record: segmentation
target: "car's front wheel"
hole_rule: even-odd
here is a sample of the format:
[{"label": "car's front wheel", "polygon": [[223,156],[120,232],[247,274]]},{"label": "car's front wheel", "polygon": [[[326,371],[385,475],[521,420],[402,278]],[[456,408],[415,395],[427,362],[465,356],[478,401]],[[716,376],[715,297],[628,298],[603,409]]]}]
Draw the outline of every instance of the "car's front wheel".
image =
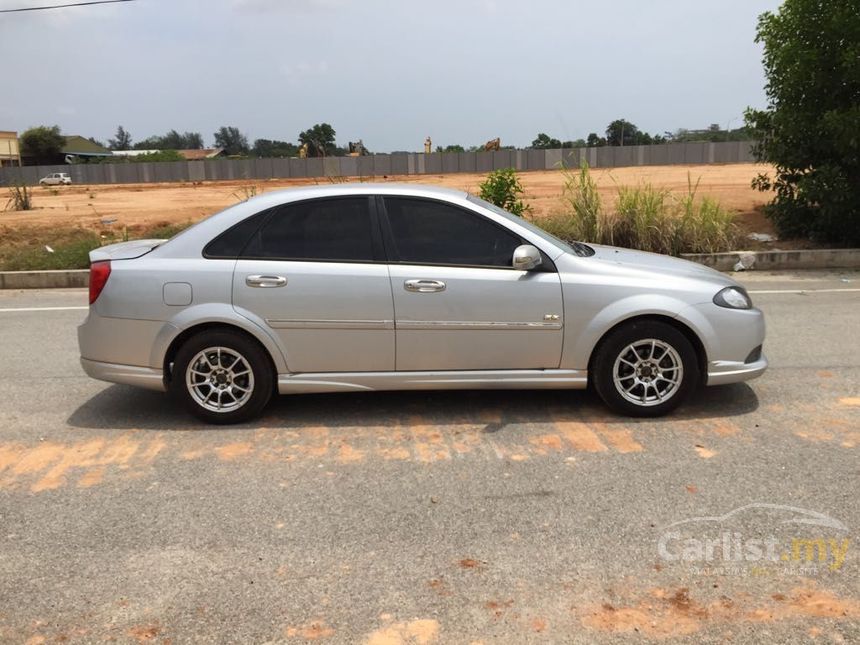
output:
[{"label": "car's front wheel", "polygon": [[182,345],[175,358],[172,373],[171,390],[193,414],[210,423],[223,424],[239,423],[253,418],[260,414],[273,393],[273,371],[270,360],[258,343],[243,334],[226,330],[213,330],[203,332],[192,337]]},{"label": "car's front wheel", "polygon": [[615,330],[601,342],[592,365],[592,381],[599,395],[612,410],[625,415],[649,417],[664,415],[678,407],[695,389],[700,380],[699,368],[695,349],[683,333],[671,325],[656,320],[640,320],[624,325]]}]

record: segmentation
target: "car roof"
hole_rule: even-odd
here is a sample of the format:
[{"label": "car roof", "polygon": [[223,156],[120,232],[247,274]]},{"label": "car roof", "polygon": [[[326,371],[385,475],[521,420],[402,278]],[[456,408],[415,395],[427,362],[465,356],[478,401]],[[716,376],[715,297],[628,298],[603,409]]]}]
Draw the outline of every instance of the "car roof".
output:
[{"label": "car roof", "polygon": [[269,202],[273,205],[288,202],[314,198],[374,194],[437,198],[463,198],[467,195],[466,191],[443,187],[404,183],[356,182],[326,185],[303,186],[292,188],[267,192],[247,201],[262,206]]}]

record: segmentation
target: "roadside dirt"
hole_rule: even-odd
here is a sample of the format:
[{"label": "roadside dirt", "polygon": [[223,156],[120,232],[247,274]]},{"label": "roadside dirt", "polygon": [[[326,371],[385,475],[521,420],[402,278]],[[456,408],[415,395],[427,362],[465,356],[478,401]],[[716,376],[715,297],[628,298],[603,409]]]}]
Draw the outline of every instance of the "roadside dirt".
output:
[{"label": "roadside dirt", "polygon": [[[33,199],[36,209],[30,212],[0,212],[0,223],[14,228],[79,226],[100,231],[107,226],[141,228],[156,225],[197,221],[241,200],[255,190],[257,194],[279,189],[312,184],[329,185],[328,179],[280,179],[213,182],[77,186],[33,189]],[[725,207],[737,213],[739,223],[746,232],[773,233],[770,223],[756,210],[766,202],[767,196],[750,188],[750,182],[764,167],[753,164],[731,165],[663,166],[591,170],[607,204],[614,202],[617,186],[650,183],[680,195],[686,193],[690,181],[699,181],[698,194],[718,199]],[[559,209],[564,177],[559,170],[522,172],[521,178],[525,191],[525,199],[538,217]],[[411,183],[444,186],[477,192],[479,183],[485,178],[485,174],[450,174],[442,175],[374,177],[374,181]]]}]

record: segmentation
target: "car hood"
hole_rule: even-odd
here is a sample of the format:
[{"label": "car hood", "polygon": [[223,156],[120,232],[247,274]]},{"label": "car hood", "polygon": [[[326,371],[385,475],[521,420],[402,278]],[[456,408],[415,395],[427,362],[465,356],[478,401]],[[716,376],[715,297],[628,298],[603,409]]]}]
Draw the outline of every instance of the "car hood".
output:
[{"label": "car hood", "polygon": [[594,249],[595,253],[592,259],[617,265],[622,268],[637,272],[646,272],[650,274],[661,274],[667,276],[701,280],[723,286],[736,286],[736,281],[726,275],[704,265],[674,257],[654,253],[609,246],[589,244]]}]

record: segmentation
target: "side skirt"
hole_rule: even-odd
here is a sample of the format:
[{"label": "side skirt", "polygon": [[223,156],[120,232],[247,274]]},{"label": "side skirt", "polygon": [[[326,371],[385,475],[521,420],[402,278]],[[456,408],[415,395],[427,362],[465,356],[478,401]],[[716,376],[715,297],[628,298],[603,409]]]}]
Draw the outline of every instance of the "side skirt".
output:
[{"label": "side skirt", "polygon": [[587,370],[548,369],[544,370],[507,370],[376,372],[309,373],[283,374],[278,376],[278,389],[281,394],[362,391],[407,390],[492,389],[584,389],[587,385]]}]

